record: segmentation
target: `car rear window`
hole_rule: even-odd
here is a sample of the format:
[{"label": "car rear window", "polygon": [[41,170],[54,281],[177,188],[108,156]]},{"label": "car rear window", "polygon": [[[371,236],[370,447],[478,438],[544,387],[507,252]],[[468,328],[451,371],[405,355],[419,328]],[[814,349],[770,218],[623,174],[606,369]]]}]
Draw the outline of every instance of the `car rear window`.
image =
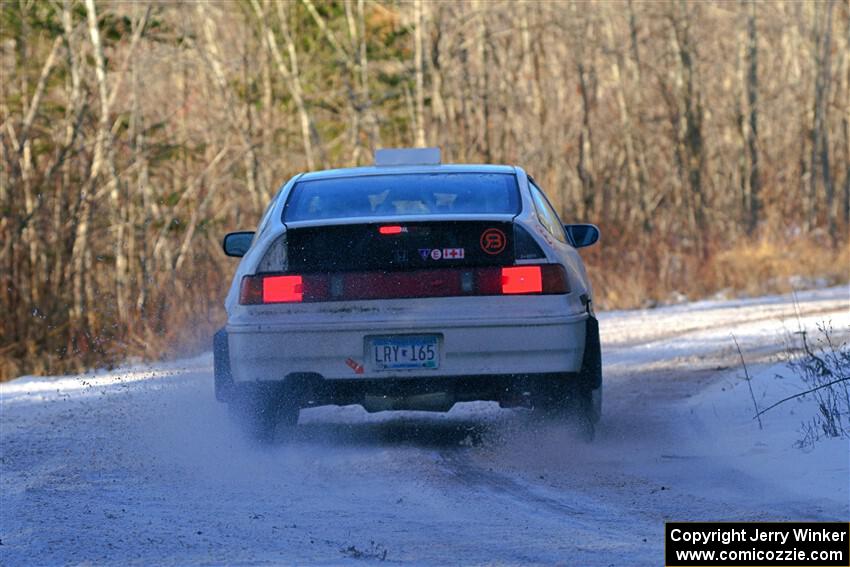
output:
[{"label": "car rear window", "polygon": [[417,174],[379,175],[321,179],[298,182],[292,190],[284,211],[284,220],[289,222],[322,219],[441,214],[513,214],[519,212],[519,197],[516,179],[513,174],[491,173],[436,173],[432,174]]}]

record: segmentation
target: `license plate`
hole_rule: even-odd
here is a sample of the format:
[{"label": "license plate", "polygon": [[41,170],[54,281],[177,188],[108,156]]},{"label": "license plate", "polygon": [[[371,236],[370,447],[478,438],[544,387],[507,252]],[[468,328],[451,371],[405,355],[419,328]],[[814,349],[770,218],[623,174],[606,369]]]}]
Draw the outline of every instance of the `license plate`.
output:
[{"label": "license plate", "polygon": [[370,343],[372,366],[377,370],[412,369],[435,369],[439,367],[440,356],[438,335],[400,335],[398,336],[372,337]]}]

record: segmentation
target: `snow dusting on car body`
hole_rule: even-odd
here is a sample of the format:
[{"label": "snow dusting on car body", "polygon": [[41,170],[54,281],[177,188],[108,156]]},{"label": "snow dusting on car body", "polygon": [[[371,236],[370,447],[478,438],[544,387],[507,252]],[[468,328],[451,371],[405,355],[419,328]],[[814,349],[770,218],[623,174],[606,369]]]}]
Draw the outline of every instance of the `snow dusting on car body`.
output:
[{"label": "snow dusting on car body", "polygon": [[267,435],[278,422],[296,424],[299,408],[329,404],[359,404],[371,411],[406,409],[446,411],[457,401],[494,400],[506,406],[521,404],[584,415],[590,427],[598,419],[601,400],[601,366],[592,290],[577,248],[597,241],[598,231],[594,225],[563,225],[535,182],[520,167],[492,165],[441,165],[437,148],[378,150],[375,166],[305,173],[292,178],[274,198],[255,233],[232,233],[224,239],[225,253],[242,258],[226,300],[227,324],[215,338],[216,393],[256,435]]}]

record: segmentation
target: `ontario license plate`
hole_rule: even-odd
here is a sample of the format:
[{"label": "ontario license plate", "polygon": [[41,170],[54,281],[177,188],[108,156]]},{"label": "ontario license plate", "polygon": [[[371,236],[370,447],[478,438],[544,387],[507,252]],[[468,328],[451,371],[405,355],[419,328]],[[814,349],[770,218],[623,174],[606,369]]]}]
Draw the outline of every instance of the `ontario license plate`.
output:
[{"label": "ontario license plate", "polygon": [[374,337],[370,340],[371,356],[371,361],[375,370],[412,369],[435,369],[439,367],[440,357],[438,335],[399,335],[391,336]]}]

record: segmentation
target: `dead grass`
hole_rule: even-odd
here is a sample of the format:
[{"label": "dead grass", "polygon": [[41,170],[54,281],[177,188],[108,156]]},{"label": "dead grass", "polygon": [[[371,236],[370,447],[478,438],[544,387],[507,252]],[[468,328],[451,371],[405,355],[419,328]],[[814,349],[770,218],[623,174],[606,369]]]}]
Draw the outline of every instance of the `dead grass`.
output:
[{"label": "dead grass", "polygon": [[225,317],[223,301],[231,275],[213,267],[211,269],[187,271],[180,279],[169,273],[161,274],[156,284],[151,286],[148,302],[143,310],[135,312],[130,322],[122,323],[115,321],[114,300],[105,293],[79,329],[70,330],[67,317],[62,321],[57,313],[45,318],[48,325],[33,330],[31,336],[25,340],[0,345],[0,382],[26,374],[38,375],[76,373],[92,368],[110,368],[128,361],[148,361],[196,355],[210,349],[212,334],[223,324]]},{"label": "dead grass", "polygon": [[750,244],[745,244],[733,250],[724,251],[716,255],[713,262],[707,266],[707,274],[715,289],[728,289],[749,295],[789,292],[796,288],[818,285],[833,285],[848,281],[850,269],[850,241],[836,249],[815,239],[790,239],[782,241],[764,238]]},{"label": "dead grass", "polygon": [[835,248],[815,237],[786,239],[774,236],[766,236],[754,241],[743,241],[726,249],[712,251],[703,259],[693,251],[665,244],[659,245],[640,244],[625,250],[616,244],[604,243],[596,250],[585,253],[599,309],[637,308],[720,295],[730,297],[785,293],[798,289],[836,285],[850,281],[850,240]]}]

